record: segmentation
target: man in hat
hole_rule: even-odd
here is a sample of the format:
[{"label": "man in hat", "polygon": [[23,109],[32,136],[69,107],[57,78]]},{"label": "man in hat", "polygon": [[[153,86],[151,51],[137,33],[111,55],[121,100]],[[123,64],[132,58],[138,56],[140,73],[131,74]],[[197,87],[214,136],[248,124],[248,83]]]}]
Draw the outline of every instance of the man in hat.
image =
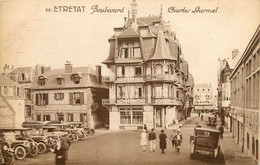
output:
[{"label": "man in hat", "polygon": [[156,151],[155,150],[156,142],[156,135],[154,131],[154,128],[152,128],[150,133],[149,134],[148,139],[150,143],[150,147],[152,152]]},{"label": "man in hat", "polygon": [[176,140],[177,142],[177,151],[180,155],[180,148],[182,141],[182,136],[181,132],[177,130]]},{"label": "man in hat", "polygon": [[177,131],[175,130],[174,129],[171,135],[170,134],[170,139],[172,142],[172,148],[174,152],[174,147],[176,152],[177,150],[177,143],[176,145],[177,139],[176,140]]}]

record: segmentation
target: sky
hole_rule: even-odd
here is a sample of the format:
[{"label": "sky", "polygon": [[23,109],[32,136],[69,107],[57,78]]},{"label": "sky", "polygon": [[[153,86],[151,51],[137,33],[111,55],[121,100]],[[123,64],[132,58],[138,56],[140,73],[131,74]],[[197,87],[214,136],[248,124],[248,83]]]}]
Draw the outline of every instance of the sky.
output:
[{"label": "sky", "polygon": [[[34,66],[37,64],[43,64],[52,68],[63,68],[66,61],[71,61],[74,67],[91,65],[93,68],[96,65],[102,65],[102,73],[108,74],[106,67],[100,63],[107,58],[109,51],[109,45],[108,38],[114,34],[114,27],[118,27],[123,26],[124,19],[128,14],[128,10],[131,10],[130,6],[131,0],[112,0],[108,1],[102,0],[1,0],[0,5],[0,73],[5,64],[16,67]],[[233,49],[238,49],[241,56],[257,28],[260,21],[260,0],[163,0],[137,0],[138,6],[138,17],[152,15],[159,15],[162,4],[163,13],[163,17],[166,22],[170,21],[171,28],[176,34],[182,46],[182,52],[184,57],[189,64],[189,71],[194,77],[195,83],[210,83],[216,92],[217,82],[218,59],[231,58],[231,53]],[[54,6],[85,6],[85,12],[53,12]],[[113,8],[124,9],[122,13],[92,13],[91,7],[97,4],[99,8]],[[204,9],[217,9],[217,13],[191,13],[197,7]],[[168,12],[169,7],[190,9],[190,12],[186,13]],[[52,12],[46,12],[47,8],[51,8]]]}]

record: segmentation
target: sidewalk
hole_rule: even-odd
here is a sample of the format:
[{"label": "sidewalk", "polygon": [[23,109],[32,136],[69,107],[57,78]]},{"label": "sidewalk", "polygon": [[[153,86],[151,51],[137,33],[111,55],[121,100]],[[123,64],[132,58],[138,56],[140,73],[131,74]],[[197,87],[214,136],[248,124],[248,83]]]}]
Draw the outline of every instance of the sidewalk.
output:
[{"label": "sidewalk", "polygon": [[[221,149],[224,156],[225,162],[228,165],[255,165],[257,164],[252,158],[248,156],[243,153],[242,154],[242,150],[231,136],[229,130],[225,128],[224,131],[223,138],[220,142]],[[217,129],[220,125],[220,121],[218,121],[218,124]]]}]

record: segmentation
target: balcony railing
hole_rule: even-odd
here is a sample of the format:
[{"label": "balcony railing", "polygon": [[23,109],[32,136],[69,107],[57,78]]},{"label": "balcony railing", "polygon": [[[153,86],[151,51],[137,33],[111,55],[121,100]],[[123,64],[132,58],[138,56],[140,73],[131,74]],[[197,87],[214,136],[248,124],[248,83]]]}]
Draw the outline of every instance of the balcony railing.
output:
[{"label": "balcony railing", "polygon": [[137,81],[144,81],[144,79],[142,75],[140,74],[137,75],[128,77],[123,76],[119,77],[118,76],[116,80],[118,81],[116,82],[122,82]]},{"label": "balcony railing", "polygon": [[102,103],[106,105],[115,104],[145,104],[146,102],[144,98],[118,98],[117,100],[113,99],[102,99]]},{"label": "balcony railing", "polygon": [[169,81],[177,81],[176,76],[177,75],[166,74],[162,74],[160,75],[147,75],[146,77],[146,81],[166,81],[164,80]]},{"label": "balcony railing", "polygon": [[115,77],[113,76],[105,76],[103,77],[102,78],[102,79],[104,83],[107,82],[114,82],[115,81]]},{"label": "balcony railing", "polygon": [[176,105],[180,104],[180,101],[178,99],[174,98],[153,98],[152,101],[153,104],[172,104]]},{"label": "balcony railing", "polygon": [[122,99],[117,99],[117,104],[142,104],[146,103],[146,100],[143,98],[120,98]]}]

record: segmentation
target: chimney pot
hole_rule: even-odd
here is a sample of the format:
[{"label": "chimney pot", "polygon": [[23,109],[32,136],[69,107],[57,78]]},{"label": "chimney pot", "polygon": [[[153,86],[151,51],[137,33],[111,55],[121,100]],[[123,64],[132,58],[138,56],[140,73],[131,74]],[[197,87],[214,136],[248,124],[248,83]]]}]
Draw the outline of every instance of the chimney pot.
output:
[{"label": "chimney pot", "polygon": [[72,64],[68,61],[66,61],[65,66],[65,73],[72,73]]}]

